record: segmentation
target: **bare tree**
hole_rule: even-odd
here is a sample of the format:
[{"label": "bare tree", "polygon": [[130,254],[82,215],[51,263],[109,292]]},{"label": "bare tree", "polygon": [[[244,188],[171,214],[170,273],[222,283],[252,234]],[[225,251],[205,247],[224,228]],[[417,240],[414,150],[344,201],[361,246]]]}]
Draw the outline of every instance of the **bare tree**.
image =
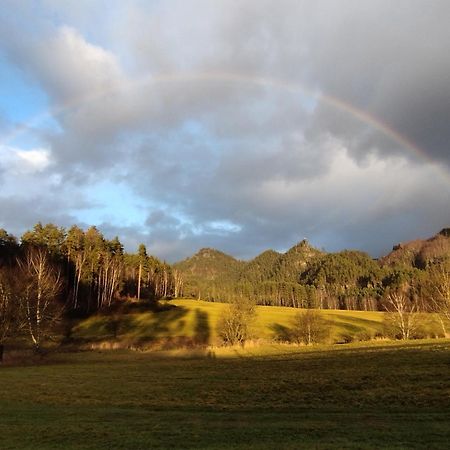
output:
[{"label": "bare tree", "polygon": [[311,310],[307,310],[303,312],[299,312],[294,318],[291,333],[293,340],[300,344],[301,343],[309,345],[325,341],[329,335],[329,328],[326,321],[318,311]]},{"label": "bare tree", "polygon": [[403,286],[392,290],[387,294],[385,308],[389,314],[388,319],[401,339],[406,340],[411,338],[412,334],[417,328],[419,320],[417,303],[411,296],[410,290],[407,286]]},{"label": "bare tree", "polygon": [[224,343],[230,345],[239,344],[243,345],[251,336],[251,328],[256,318],[256,304],[248,299],[243,298],[234,301],[229,305],[224,314],[218,323],[218,334],[222,339]]},{"label": "bare tree", "polygon": [[183,295],[183,278],[182,274],[179,270],[175,269],[173,271],[174,295],[174,297],[177,298]]},{"label": "bare tree", "polygon": [[449,337],[450,334],[447,330],[448,323],[450,322],[450,259],[449,259],[435,266],[430,272],[431,296],[432,309],[437,315],[445,336]]},{"label": "bare tree", "polygon": [[62,282],[59,271],[51,263],[47,252],[41,248],[29,248],[23,260],[18,261],[21,273],[21,281],[18,294],[25,326],[27,330],[35,348],[39,351],[44,334],[43,334],[47,327],[61,317],[64,308],[56,301],[62,287]]}]

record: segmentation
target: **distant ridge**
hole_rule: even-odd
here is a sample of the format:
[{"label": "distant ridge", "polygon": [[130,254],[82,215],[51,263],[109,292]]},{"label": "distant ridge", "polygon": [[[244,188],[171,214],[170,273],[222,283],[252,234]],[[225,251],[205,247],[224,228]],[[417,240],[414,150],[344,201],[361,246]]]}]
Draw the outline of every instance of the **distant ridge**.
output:
[{"label": "distant ridge", "polygon": [[242,261],[216,249],[208,248],[203,248],[194,255],[174,264],[174,267],[181,271],[189,278],[200,278],[212,281],[218,280],[252,282],[259,282],[267,280],[279,281],[284,280],[292,282],[296,282],[300,271],[306,268],[308,262],[324,253],[310,245],[306,240],[303,240],[284,253],[280,253],[273,250],[267,250],[249,261]]},{"label": "distant ridge", "polygon": [[430,264],[450,254],[450,228],[444,228],[433,237],[426,239],[418,239],[394,245],[393,249],[390,253],[379,260],[382,266],[394,266],[398,265],[414,267],[420,269],[424,269]]},{"label": "distant ridge", "polygon": [[[259,283],[264,281],[285,282],[298,282],[299,273],[305,270],[311,262],[327,253],[312,246],[305,238],[284,253],[277,252],[271,249],[265,251],[249,261],[241,261],[228,254],[212,248],[202,248],[194,255],[174,264],[174,267],[181,271],[189,279],[197,279],[212,281],[241,282]],[[432,262],[450,254],[450,228],[443,228],[439,233],[427,239],[418,239],[394,245],[392,251],[378,260],[381,266],[402,266],[424,269]]]}]

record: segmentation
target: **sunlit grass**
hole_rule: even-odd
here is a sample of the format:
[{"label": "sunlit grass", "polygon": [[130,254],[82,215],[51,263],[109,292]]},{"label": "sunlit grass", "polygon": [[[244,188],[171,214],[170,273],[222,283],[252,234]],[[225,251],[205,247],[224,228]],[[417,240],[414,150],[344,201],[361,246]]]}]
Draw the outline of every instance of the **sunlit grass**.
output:
[{"label": "sunlit grass", "polygon": [[[77,339],[98,341],[112,339],[121,340],[125,342],[142,342],[168,338],[178,338],[183,337],[196,341],[201,337],[200,341],[205,344],[217,344],[217,323],[227,306],[226,304],[184,299],[177,299],[166,303],[172,308],[156,312],[148,311],[123,314],[102,315],[94,316],[84,321],[74,328],[72,337]],[[331,331],[330,342],[341,342],[350,338],[358,340],[363,335],[369,338],[382,332],[383,312],[375,312],[324,310],[321,312],[327,321]],[[292,325],[293,318],[300,310],[284,307],[258,306],[256,321],[253,327],[253,334],[255,339],[266,340],[283,340],[283,335]]]}]

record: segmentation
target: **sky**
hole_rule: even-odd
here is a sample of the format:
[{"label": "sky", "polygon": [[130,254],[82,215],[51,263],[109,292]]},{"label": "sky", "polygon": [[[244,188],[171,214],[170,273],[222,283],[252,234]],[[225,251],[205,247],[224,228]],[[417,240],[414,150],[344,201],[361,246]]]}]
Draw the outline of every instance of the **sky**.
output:
[{"label": "sky", "polygon": [[450,9],[449,0],[370,0],[141,0],[1,0],[0,17],[0,226],[18,236],[38,222],[62,225],[97,226],[108,239],[118,235],[128,251],[135,251],[142,241],[150,253],[170,262],[180,260],[205,247],[213,247],[245,260],[268,248],[284,251],[305,237],[312,245],[326,250],[359,249],[377,257],[388,252],[394,243],[431,236],[450,224],[450,63],[448,54]]}]

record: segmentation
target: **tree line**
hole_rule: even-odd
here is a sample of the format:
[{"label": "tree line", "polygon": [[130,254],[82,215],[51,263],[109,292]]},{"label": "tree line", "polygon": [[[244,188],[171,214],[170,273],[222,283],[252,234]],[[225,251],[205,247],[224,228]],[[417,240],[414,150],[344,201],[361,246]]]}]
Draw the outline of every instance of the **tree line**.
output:
[{"label": "tree line", "polygon": [[[175,265],[183,274],[185,295],[211,301],[231,302],[246,298],[259,305],[280,306],[300,308],[384,311],[426,312],[443,311],[449,303],[450,231],[444,228],[438,235],[424,242],[415,242],[408,246],[395,246],[395,251],[386,258],[375,260],[364,252],[346,250],[335,253],[326,253],[313,248],[304,240],[283,254],[268,250],[247,263],[211,249],[203,249],[195,256]],[[447,322],[442,320],[442,328]]]},{"label": "tree line", "polygon": [[[18,239],[0,228],[0,360],[3,352],[3,342],[11,335],[26,336],[37,350],[52,325],[65,318],[81,317],[109,308],[119,299],[152,300],[182,296],[242,304],[285,306],[308,309],[380,310],[390,312],[394,327],[402,338],[408,339],[415,330],[420,312],[436,312],[444,334],[448,336],[450,316],[450,233],[446,228],[420,253],[414,254],[410,247],[400,248],[383,260],[376,261],[360,251],[344,251],[337,253],[326,253],[313,248],[304,240],[284,254],[268,251],[249,262],[239,261],[214,249],[204,249],[195,256],[177,264],[170,265],[147,253],[145,245],[141,244],[135,253],[126,253],[118,237],[108,239],[94,226],[84,230],[75,225],[66,230],[53,224],[37,224]],[[227,324],[241,333],[233,317]]]},{"label": "tree line", "polygon": [[148,254],[145,245],[141,244],[137,253],[126,253],[118,237],[109,240],[94,226],[84,230],[75,225],[66,230],[51,224],[43,225],[39,223],[30,230],[25,232],[19,240],[4,229],[0,229],[0,359],[2,355],[4,340],[14,332],[27,336],[35,348],[39,348],[48,326],[65,317],[76,316],[84,316],[109,307],[117,300],[127,298],[152,300],[164,297],[177,297],[183,294],[183,281],[180,273],[165,262]]}]

